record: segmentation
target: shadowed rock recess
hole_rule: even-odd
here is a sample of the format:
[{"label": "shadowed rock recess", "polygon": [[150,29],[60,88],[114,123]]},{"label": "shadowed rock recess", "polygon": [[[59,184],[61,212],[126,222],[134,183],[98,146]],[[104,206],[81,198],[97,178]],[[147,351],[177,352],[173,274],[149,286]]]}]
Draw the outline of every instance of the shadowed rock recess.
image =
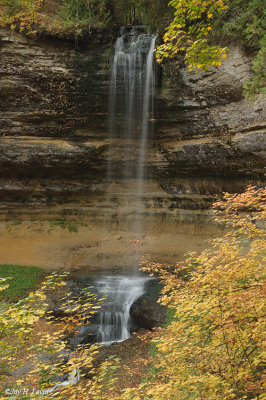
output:
[{"label": "shadowed rock recess", "polygon": [[[134,208],[134,178],[129,176],[125,181],[121,167],[121,154],[128,153],[128,163],[135,161],[134,152],[136,142],[126,143],[118,134],[111,144],[108,137],[107,118],[111,50],[113,39],[107,31],[94,32],[76,49],[71,41],[49,37],[32,40],[7,29],[0,29],[0,106],[1,110],[0,127],[0,213],[4,219],[8,213],[14,215],[43,215],[45,209],[45,216],[85,214],[100,222],[109,218],[113,221],[119,216],[129,218],[136,212]],[[146,181],[141,198],[143,207],[136,211],[151,217],[158,214],[162,218],[168,216],[173,220],[205,220],[215,195],[225,191],[241,191],[249,184],[261,183],[263,179],[266,153],[263,99],[259,98],[250,105],[242,97],[242,84],[250,75],[250,59],[240,47],[232,47],[221,67],[197,74],[189,73],[180,60],[167,63],[163,69],[157,71],[156,127],[154,137],[150,138],[149,148],[144,165]],[[109,154],[112,154],[113,172],[113,182],[107,183],[106,172]]]}]

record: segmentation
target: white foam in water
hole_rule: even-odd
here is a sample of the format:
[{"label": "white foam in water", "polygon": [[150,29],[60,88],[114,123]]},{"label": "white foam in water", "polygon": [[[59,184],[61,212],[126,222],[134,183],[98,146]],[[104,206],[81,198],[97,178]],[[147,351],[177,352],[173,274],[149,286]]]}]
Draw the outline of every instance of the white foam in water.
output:
[{"label": "white foam in water", "polygon": [[99,328],[97,337],[97,341],[106,344],[110,344],[114,342],[120,342],[128,339],[131,335],[130,328],[131,330],[132,324],[130,313],[130,309],[133,303],[145,293],[145,282],[150,278],[139,277],[107,276],[99,278],[95,283],[95,285],[100,294],[105,297],[99,315]]}]

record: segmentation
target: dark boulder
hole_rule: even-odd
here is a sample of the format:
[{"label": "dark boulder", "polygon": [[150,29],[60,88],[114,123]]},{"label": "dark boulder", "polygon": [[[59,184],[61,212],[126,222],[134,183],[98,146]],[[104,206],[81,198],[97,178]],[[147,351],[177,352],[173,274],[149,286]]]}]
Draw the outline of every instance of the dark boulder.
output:
[{"label": "dark boulder", "polygon": [[164,325],[166,318],[166,307],[158,303],[159,292],[160,290],[160,286],[157,280],[150,280],[147,285],[147,292],[142,296],[131,306],[130,313],[133,322],[137,327],[146,329],[151,330],[155,327]]}]

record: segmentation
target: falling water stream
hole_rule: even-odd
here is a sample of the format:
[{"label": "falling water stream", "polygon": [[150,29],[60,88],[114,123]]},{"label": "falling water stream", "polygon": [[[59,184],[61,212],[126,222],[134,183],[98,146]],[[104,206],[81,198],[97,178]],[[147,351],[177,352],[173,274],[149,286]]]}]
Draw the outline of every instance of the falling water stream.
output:
[{"label": "falling water stream", "polygon": [[[124,152],[120,167],[124,181],[130,177],[136,179],[135,204],[136,216],[141,206],[141,200],[145,175],[145,162],[147,154],[147,144],[153,130],[155,83],[154,51],[156,36],[144,33],[137,27],[121,28],[120,36],[116,41],[111,66],[109,106],[109,131],[110,149],[107,176],[109,183],[114,179],[114,165],[113,155],[115,139],[120,138],[124,144]],[[131,278],[119,276],[120,277],[104,277],[96,282],[96,286],[103,291],[106,297],[100,313],[99,329],[97,337],[98,341],[108,344],[117,341],[129,339],[131,326],[130,315],[130,307],[144,292],[145,278],[136,276]],[[127,144],[135,143],[136,147],[133,164],[128,162]],[[141,223],[139,219],[135,224],[136,236],[141,233]]]},{"label": "falling water stream", "polygon": [[[130,28],[122,28],[121,35],[117,40],[114,49],[114,53],[111,66],[110,93],[109,98],[109,128],[110,150],[107,175],[109,181],[112,180],[114,172],[113,147],[112,145],[118,137],[124,142],[125,149],[122,162],[123,168],[122,174],[125,180],[132,175],[137,181],[137,188],[136,199],[141,197],[143,189],[144,170],[145,166],[145,160],[147,153],[147,143],[153,132],[154,110],[155,80],[154,52],[156,36],[148,34],[140,33],[138,26]],[[127,145],[133,142],[136,144],[135,157],[135,162],[130,164],[128,161]]]},{"label": "falling water stream", "polygon": [[[107,177],[109,184],[115,177],[114,159],[113,155],[115,143],[117,138],[121,139],[124,144],[124,152],[119,164],[120,174],[126,182],[129,177],[136,180],[135,201],[135,207],[136,215],[140,211],[145,177],[145,163],[147,155],[147,144],[153,133],[155,82],[154,52],[156,36],[144,33],[137,27],[121,28],[120,36],[116,41],[112,58],[111,69],[109,103],[109,132],[110,148],[108,160]],[[95,318],[92,325],[83,324],[78,335],[83,341],[90,329],[97,333],[94,341],[107,345],[117,342],[121,342],[129,338],[134,327],[130,315],[130,309],[134,302],[145,293],[145,283],[149,278],[138,275],[135,270],[134,276],[103,276],[91,282],[94,291],[104,298],[101,308]],[[54,386],[50,391],[51,392],[62,386],[77,382],[79,378],[79,371],[74,369],[67,380]],[[135,143],[134,162],[128,163],[127,144]],[[141,232],[141,219],[135,223],[135,235],[138,236]]]},{"label": "falling water stream", "polygon": [[99,328],[97,336],[97,341],[107,344],[127,340],[131,335],[132,323],[130,315],[130,309],[133,303],[141,296],[145,293],[145,281],[149,278],[139,277],[107,276],[105,276],[95,282],[98,290],[105,298],[99,316]]},{"label": "falling water stream", "polygon": [[[116,41],[111,62],[111,67],[109,105],[109,131],[110,149],[107,176],[109,184],[116,179],[115,167],[119,169],[119,177],[126,181],[130,178],[136,181],[135,200],[135,214],[140,214],[141,200],[143,189],[143,183],[145,179],[145,163],[147,155],[147,144],[153,133],[155,82],[154,52],[156,36],[144,33],[139,27],[121,28],[120,35]],[[96,332],[95,342],[107,344],[124,341],[129,338],[134,327],[130,315],[131,305],[145,293],[145,283],[149,278],[139,275],[137,265],[131,276],[102,276],[90,282],[95,293],[104,298],[101,308],[94,319],[93,326],[83,325],[78,335],[82,341],[89,331]],[[123,154],[118,166],[114,166],[115,162],[114,152],[117,138],[123,141]],[[127,144],[134,143],[134,162],[128,163]],[[138,236],[141,231],[141,217],[134,225],[134,235]]]},{"label": "falling water stream", "polygon": [[[109,106],[109,131],[110,149],[107,176],[109,183],[115,178],[113,154],[115,139],[120,138],[124,144],[124,151],[120,166],[120,173],[125,181],[130,177],[136,179],[135,202],[135,215],[137,216],[141,207],[144,180],[145,176],[145,163],[147,155],[147,143],[153,132],[155,83],[154,51],[156,36],[142,33],[138,27],[122,28],[120,34],[115,44],[111,67]],[[145,277],[120,277],[104,277],[96,282],[96,286],[103,291],[106,297],[100,313],[99,329],[97,337],[97,341],[107,344],[128,339],[131,333],[130,307],[144,293]],[[128,162],[127,145],[134,142],[136,146],[134,162]],[[135,235],[139,237],[142,227],[141,218],[135,221]]]}]

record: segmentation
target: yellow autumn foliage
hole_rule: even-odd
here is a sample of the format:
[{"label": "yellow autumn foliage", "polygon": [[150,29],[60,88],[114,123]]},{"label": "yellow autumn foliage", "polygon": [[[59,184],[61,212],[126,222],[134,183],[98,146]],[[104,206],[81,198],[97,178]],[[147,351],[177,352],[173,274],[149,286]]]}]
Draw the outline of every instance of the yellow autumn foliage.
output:
[{"label": "yellow autumn foliage", "polygon": [[[94,400],[103,399],[107,392],[113,390],[116,380],[114,373],[119,361],[114,357],[106,360],[95,367],[93,363],[99,351],[100,346],[96,344],[88,345],[76,344],[75,335],[77,328],[83,324],[84,316],[88,318],[94,314],[99,307],[100,300],[90,293],[82,293],[79,297],[65,295],[61,300],[65,315],[58,322],[48,310],[47,293],[65,285],[64,279],[68,273],[61,274],[53,273],[42,283],[40,289],[30,293],[28,297],[11,304],[0,303],[0,399],[4,400],[10,398],[10,389],[9,374],[14,372],[17,368],[29,364],[33,365],[31,370],[16,380],[13,389],[20,393],[24,390],[28,391],[28,396],[21,398],[40,399],[48,398],[65,399],[89,399]],[[68,385],[58,385],[54,391],[50,391],[58,382],[59,376],[72,377]],[[48,325],[50,320],[51,329],[46,332],[38,331],[38,326],[44,322]],[[8,279],[0,278],[0,291],[4,291],[8,286]],[[49,362],[42,357],[47,354],[57,354],[56,361]],[[67,335],[71,335],[75,340],[71,351],[66,340]],[[39,337],[35,344],[31,344],[30,339],[33,334]],[[93,376],[89,379],[82,379],[88,374]],[[18,354],[23,354],[23,358],[18,358]],[[68,360],[64,359],[66,354],[69,354]],[[42,391],[47,394],[38,393]]]},{"label": "yellow autumn foliage", "polygon": [[37,33],[36,28],[38,21],[38,12],[44,0],[21,0],[17,4],[16,1],[13,5],[7,0],[2,0],[1,5],[2,7],[0,15],[0,26],[8,26],[12,29],[16,29],[20,32],[28,35],[33,36]]},{"label": "yellow autumn foliage", "polygon": [[263,399],[263,368],[265,361],[265,317],[264,301],[265,291],[265,240],[266,190],[249,187],[245,193],[238,195],[225,194],[224,200],[213,205],[218,220],[226,225],[228,230],[223,237],[213,241],[211,248],[198,255],[193,254],[184,262],[171,267],[164,267],[157,264],[146,265],[144,270],[158,274],[164,286],[160,301],[174,311],[174,318],[161,336],[156,339],[157,354],[152,373],[145,382],[133,390],[125,391],[123,398],[128,400],[134,398],[161,400],[196,400]]},{"label": "yellow autumn foliage", "polygon": [[[183,262],[178,263],[174,266],[164,266],[157,263],[151,263],[143,267],[144,271],[158,275],[163,284],[160,302],[168,307],[174,314],[172,321],[155,340],[157,351],[156,358],[151,373],[138,387],[125,390],[122,394],[114,394],[113,390],[119,377],[114,376],[117,365],[117,359],[108,360],[96,368],[93,368],[93,361],[98,352],[98,346],[76,346],[69,361],[52,364],[41,362],[37,354],[65,351],[65,329],[75,332],[85,313],[93,314],[99,306],[90,294],[81,300],[65,299],[71,313],[65,319],[63,329],[42,335],[37,345],[27,349],[36,353],[33,371],[15,383],[19,386],[30,387],[34,379],[40,389],[51,388],[53,376],[69,374],[76,370],[82,378],[79,382],[59,387],[57,392],[49,394],[49,398],[94,400],[110,398],[118,400],[225,400],[235,399],[242,400],[265,400],[263,392],[265,356],[265,321],[264,317],[265,275],[265,244],[266,190],[250,187],[241,195],[224,194],[224,199],[214,205],[217,222],[224,224],[227,230],[223,237],[213,240],[211,247],[198,255],[193,253]],[[52,287],[56,288],[61,285],[63,277],[52,274],[37,292],[31,293],[29,297],[14,304],[8,305],[1,310],[0,329],[0,348],[1,352],[0,379],[4,389],[8,371],[12,371],[16,366],[16,353],[20,347],[27,347],[27,341],[34,327],[44,317],[48,320],[45,292]],[[4,289],[9,280],[1,279],[0,286]],[[88,371],[93,372],[93,378],[83,379]],[[31,399],[42,397],[32,394]]]},{"label": "yellow autumn foliage", "polygon": [[227,4],[228,0],[207,0],[203,2],[196,0],[171,0],[169,4],[174,8],[174,18],[168,27],[163,38],[163,43],[156,49],[156,56],[159,63],[168,57],[172,58],[179,52],[184,52],[184,58],[187,65],[190,65],[189,70],[197,72],[200,70],[205,70],[213,65],[220,65],[217,64],[228,49],[217,45],[210,44],[207,39],[212,29],[213,20],[218,17],[228,8]]}]

